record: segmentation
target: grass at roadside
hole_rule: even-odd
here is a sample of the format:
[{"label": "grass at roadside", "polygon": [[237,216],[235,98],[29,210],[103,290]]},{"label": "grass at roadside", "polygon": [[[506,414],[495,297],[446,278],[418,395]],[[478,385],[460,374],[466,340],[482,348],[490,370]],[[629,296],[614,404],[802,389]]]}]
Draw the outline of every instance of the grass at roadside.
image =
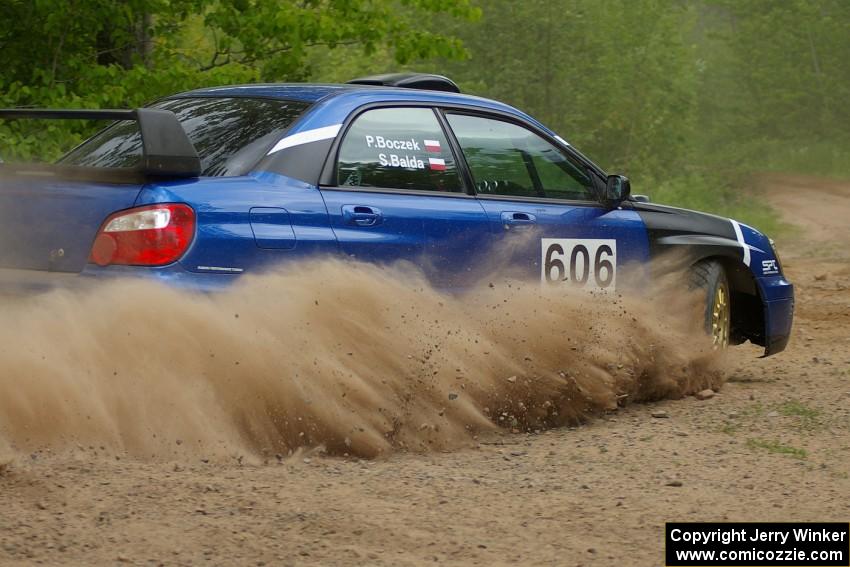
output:
[{"label": "grass at roadside", "polygon": [[780,413],[787,416],[796,416],[807,421],[814,421],[821,416],[822,412],[818,409],[812,408],[797,400],[790,400],[780,405],[779,408]]},{"label": "grass at roadside", "polygon": [[759,169],[770,172],[821,176],[839,179],[850,179],[850,149],[844,144],[820,140],[807,143],[790,144],[778,142],[763,142],[761,157]]},{"label": "grass at roadside", "polygon": [[795,228],[780,222],[778,213],[767,204],[764,193],[770,191],[769,185],[756,189],[753,179],[761,173],[817,176],[838,179],[850,179],[850,147],[843,142],[816,140],[808,142],[804,140],[785,141],[759,138],[747,141],[740,140],[726,145],[714,144],[694,152],[690,164],[677,173],[659,178],[655,181],[639,181],[633,189],[634,193],[650,195],[654,202],[709,212],[738,220],[774,237],[780,235],[791,239]]},{"label": "grass at roadside", "polygon": [[747,440],[747,446],[754,449],[761,449],[776,454],[787,455],[797,459],[806,459],[808,455],[804,449],[797,448],[777,441],[758,438],[752,438]]},{"label": "grass at roadside", "polygon": [[653,202],[707,212],[735,219],[772,236],[785,230],[777,214],[759,195],[756,191],[741,181],[731,182],[718,175],[689,174],[670,178],[655,183],[651,182],[644,187],[634,187],[633,192],[649,194]]},{"label": "grass at roadside", "polygon": [[782,421],[775,422],[774,426],[781,424],[783,428],[795,430],[800,433],[815,433],[826,426],[827,421],[822,410],[808,405],[798,399],[790,399],[781,403],[768,406],[758,403],[750,405],[732,420],[719,427],[719,431],[725,434],[733,436],[744,429],[750,429],[757,423],[766,418]]}]

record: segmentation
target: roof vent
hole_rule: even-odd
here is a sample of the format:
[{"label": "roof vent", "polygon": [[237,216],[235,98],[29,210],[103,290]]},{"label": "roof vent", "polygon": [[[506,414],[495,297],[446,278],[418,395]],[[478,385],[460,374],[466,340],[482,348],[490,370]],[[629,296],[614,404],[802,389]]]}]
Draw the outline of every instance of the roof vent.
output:
[{"label": "roof vent", "polygon": [[408,73],[397,73],[393,74],[385,74],[359,78],[349,81],[348,84],[353,84],[396,87],[447,92],[460,93],[459,87],[450,79],[444,76],[432,74]]}]

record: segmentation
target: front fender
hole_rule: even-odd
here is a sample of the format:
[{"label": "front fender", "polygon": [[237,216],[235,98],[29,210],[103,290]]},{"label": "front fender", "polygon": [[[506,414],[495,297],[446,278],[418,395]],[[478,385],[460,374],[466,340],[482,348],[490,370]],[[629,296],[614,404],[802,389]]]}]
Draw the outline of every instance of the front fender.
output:
[{"label": "front fender", "polygon": [[791,332],[795,305],[794,286],[781,275],[756,278],[759,294],[762,301],[765,333],[764,340],[765,351],[764,356],[775,354],[785,349],[789,340]]},{"label": "front fender", "polygon": [[739,342],[746,340],[765,347],[765,356],[780,352],[787,344],[791,329],[794,307],[794,286],[785,279],[777,256],[769,238],[757,230],[734,220],[689,210],[646,203],[631,204],[645,223],[650,239],[650,251],[653,261],[669,255],[682,258],[684,268],[704,260],[713,259],[720,261],[726,269],[732,294],[733,316],[733,329]]}]

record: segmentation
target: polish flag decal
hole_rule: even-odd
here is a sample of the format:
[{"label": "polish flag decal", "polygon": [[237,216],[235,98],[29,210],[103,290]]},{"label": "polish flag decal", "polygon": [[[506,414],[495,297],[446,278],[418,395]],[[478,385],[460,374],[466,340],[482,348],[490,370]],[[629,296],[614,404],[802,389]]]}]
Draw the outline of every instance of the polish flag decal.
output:
[{"label": "polish flag decal", "polygon": [[446,169],[445,160],[438,158],[428,158],[430,167],[432,170],[441,171],[445,171]]},{"label": "polish flag decal", "polygon": [[440,153],[441,151],[441,145],[439,141],[435,140],[431,140],[425,139],[424,144],[427,151],[431,152]]}]

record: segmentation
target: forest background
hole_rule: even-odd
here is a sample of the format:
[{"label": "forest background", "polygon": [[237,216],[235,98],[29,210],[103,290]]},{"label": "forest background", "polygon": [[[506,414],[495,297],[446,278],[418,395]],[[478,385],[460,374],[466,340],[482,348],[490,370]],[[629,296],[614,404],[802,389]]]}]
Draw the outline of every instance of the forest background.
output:
[{"label": "forest background", "polygon": [[[500,99],[534,115],[608,171],[629,175],[635,192],[651,195],[652,200],[734,216],[765,230],[779,230],[774,213],[759,199],[759,191],[770,191],[764,172],[850,178],[850,2],[839,0],[129,0],[0,0],[0,107],[107,108],[136,107],[174,92],[205,86],[257,82],[342,82],[362,75],[410,70],[445,74],[458,82],[464,92]],[[51,160],[77,143],[96,126],[90,122],[0,121],[0,157],[7,160]]]}]

